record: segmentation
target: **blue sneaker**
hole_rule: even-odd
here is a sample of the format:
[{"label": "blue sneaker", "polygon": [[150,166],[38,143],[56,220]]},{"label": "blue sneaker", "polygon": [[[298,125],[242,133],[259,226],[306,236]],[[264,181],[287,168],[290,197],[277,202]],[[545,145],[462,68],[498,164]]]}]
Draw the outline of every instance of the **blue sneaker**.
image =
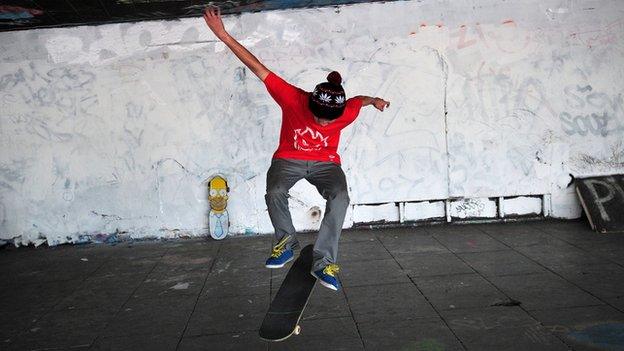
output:
[{"label": "blue sneaker", "polygon": [[285,248],[286,244],[290,238],[290,236],[286,236],[275,246],[273,248],[271,255],[267,260],[265,266],[268,268],[282,268],[284,265],[292,260],[294,256],[293,250]]},{"label": "blue sneaker", "polygon": [[330,264],[323,269],[312,272],[310,273],[318,279],[319,279],[320,283],[324,286],[335,291],[340,290],[340,284],[336,276],[339,270],[338,265],[334,264]]}]

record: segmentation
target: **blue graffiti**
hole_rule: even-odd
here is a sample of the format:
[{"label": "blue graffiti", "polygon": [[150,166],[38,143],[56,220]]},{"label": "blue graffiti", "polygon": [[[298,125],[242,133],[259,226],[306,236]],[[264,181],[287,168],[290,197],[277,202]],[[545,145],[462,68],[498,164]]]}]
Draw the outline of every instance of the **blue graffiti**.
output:
[{"label": "blue graffiti", "polygon": [[27,19],[30,18],[34,17],[32,14],[27,11],[24,11],[20,12],[8,12],[0,13],[0,19],[9,20]]},{"label": "blue graffiti", "polygon": [[624,351],[624,323],[605,323],[607,324],[602,324],[591,326],[579,331],[570,332],[567,336],[579,342],[596,346],[606,350],[617,351]]},{"label": "blue graffiti", "polygon": [[29,9],[17,6],[0,6],[0,20],[9,21],[15,21],[19,22],[23,20],[31,19],[37,15],[41,15],[42,11],[34,9]]}]

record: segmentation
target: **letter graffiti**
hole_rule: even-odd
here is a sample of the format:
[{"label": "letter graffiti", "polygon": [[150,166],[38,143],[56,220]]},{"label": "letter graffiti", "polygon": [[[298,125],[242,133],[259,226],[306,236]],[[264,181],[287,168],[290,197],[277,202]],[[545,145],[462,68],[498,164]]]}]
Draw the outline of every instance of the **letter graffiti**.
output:
[{"label": "letter graffiti", "polygon": [[624,126],[617,117],[621,115],[622,99],[622,93],[612,97],[602,92],[595,92],[591,85],[587,85],[583,86],[579,85],[574,86],[572,85],[564,88],[564,94],[566,103],[569,108],[573,110],[577,110],[580,112],[570,112],[564,111],[559,114],[559,118],[564,132],[568,135],[573,135],[577,134],[581,136],[592,135],[606,137],[615,133],[621,134],[624,130]]},{"label": "letter graffiti", "polygon": [[560,115],[560,120],[563,124],[563,130],[568,135],[578,134],[582,136],[585,136],[590,133],[594,135],[598,135],[605,137],[609,134],[608,125],[610,117],[605,111],[602,115],[594,113],[587,115],[579,115],[572,117],[568,112],[562,112]]},{"label": "letter graffiti", "polygon": [[[624,190],[616,181],[613,177],[607,177],[605,181],[597,179],[588,179],[584,180],[584,181],[592,195],[595,199],[595,203],[600,213],[601,217],[604,221],[610,221],[611,218],[605,208],[605,204],[614,199],[617,193],[624,201]],[[598,188],[605,189],[606,193],[602,192],[603,196],[599,193]]]}]

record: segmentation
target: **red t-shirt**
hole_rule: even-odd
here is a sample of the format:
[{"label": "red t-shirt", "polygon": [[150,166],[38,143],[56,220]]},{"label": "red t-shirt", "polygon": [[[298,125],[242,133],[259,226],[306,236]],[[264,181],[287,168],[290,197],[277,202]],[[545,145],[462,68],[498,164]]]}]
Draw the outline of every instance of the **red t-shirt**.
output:
[{"label": "red t-shirt", "polygon": [[282,109],[282,120],[279,145],[272,158],[281,158],[316,161],[328,161],[340,164],[340,157],[337,152],[341,130],[353,122],[357,117],[362,106],[361,100],[357,98],[348,99],[343,114],[331,123],[325,126],[318,124],[308,106],[308,99],[309,93],[286,82],[271,71],[264,81],[265,85],[269,93]]}]

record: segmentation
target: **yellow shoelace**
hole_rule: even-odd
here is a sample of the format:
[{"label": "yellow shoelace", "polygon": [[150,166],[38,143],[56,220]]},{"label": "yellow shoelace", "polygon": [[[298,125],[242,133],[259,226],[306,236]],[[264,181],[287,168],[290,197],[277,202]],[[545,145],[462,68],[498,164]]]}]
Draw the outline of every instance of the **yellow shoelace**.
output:
[{"label": "yellow shoelace", "polygon": [[271,256],[272,258],[276,258],[280,256],[283,252],[285,250],[285,246],[288,241],[290,237],[290,235],[284,237],[277,245],[273,247]]},{"label": "yellow shoelace", "polygon": [[334,264],[329,264],[329,265],[325,267],[323,271],[324,273],[333,277],[338,273],[340,269],[338,265]]}]

